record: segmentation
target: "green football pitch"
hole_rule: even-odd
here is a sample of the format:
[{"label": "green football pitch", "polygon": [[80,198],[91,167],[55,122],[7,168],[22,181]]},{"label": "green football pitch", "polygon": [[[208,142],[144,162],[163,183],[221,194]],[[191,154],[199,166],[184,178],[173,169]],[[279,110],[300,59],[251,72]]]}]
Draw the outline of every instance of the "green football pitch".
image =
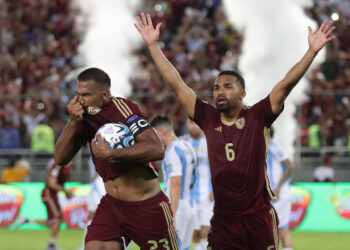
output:
[{"label": "green football pitch", "polygon": [[[292,231],[291,233],[295,250],[343,250],[350,249],[350,233],[308,232],[304,232]],[[49,230],[21,230],[15,231],[4,229],[0,229],[0,250],[44,250],[49,236]],[[57,240],[57,245],[60,250],[76,250],[83,243],[83,230],[66,229],[61,231]],[[140,249],[137,246],[133,245],[132,250]]]}]

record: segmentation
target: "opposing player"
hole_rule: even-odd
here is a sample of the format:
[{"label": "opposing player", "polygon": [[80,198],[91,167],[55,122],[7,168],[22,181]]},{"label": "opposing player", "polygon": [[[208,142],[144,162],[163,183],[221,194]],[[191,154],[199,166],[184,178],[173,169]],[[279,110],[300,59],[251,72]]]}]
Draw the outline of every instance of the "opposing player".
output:
[{"label": "opposing player", "polygon": [[42,192],[41,198],[45,205],[47,210],[47,220],[39,220],[35,219],[21,218],[21,219],[16,226],[17,227],[25,223],[35,223],[43,225],[49,227],[51,232],[49,242],[46,249],[49,250],[56,250],[56,238],[58,234],[63,218],[57,195],[58,191],[63,191],[68,199],[72,197],[72,193],[68,189],[64,188],[64,184],[69,178],[72,166],[72,164],[70,163],[63,167],[59,165],[55,164],[52,159],[48,164],[48,171],[47,176],[45,182],[45,187]]},{"label": "opposing player", "polygon": [[289,226],[289,220],[291,212],[292,199],[289,184],[289,179],[293,170],[295,169],[295,165],[289,158],[287,154],[281,145],[277,141],[273,139],[274,131],[272,126],[270,129],[270,137],[268,149],[267,160],[267,171],[270,182],[270,185],[275,195],[277,196],[278,200],[271,203],[276,210],[279,220],[278,230],[280,239],[282,240],[283,250],[292,250],[292,241],[288,230]]},{"label": "opposing player", "polygon": [[[78,75],[76,95],[68,105],[68,111],[70,115],[70,119],[56,145],[55,158],[57,163],[64,164],[70,160],[86,142],[89,142],[93,161],[99,174],[103,179],[107,195],[102,198],[87,232],[85,239],[85,249],[122,249],[131,239],[143,249],[155,249],[159,246],[168,249],[178,249],[176,233],[172,225],[172,217],[170,205],[166,196],[160,189],[157,171],[150,162],[164,157],[164,147],[158,135],[148,122],[146,116],[135,103],[123,98],[112,97],[110,93],[111,82],[109,76],[99,68],[88,68]],[[98,128],[109,122],[120,122],[129,126],[133,133],[136,142],[133,146],[121,149],[111,149],[98,133],[98,146],[93,139]]]},{"label": "opposing player", "polygon": [[187,142],[176,137],[173,127],[168,117],[162,116],[156,116],[151,123],[157,131],[166,147],[165,156],[162,162],[162,169],[164,177],[165,191],[170,200],[171,207],[173,211],[175,219],[174,220],[178,234],[180,249],[189,249],[191,243],[191,239],[196,223],[196,219],[194,203],[191,199],[190,190],[195,183],[196,158],[195,153],[191,145]]},{"label": "opposing player", "polygon": [[207,144],[205,136],[203,132],[196,123],[189,119],[186,122],[188,133],[181,137],[180,138],[185,140],[189,142],[195,150],[197,159],[196,181],[193,190],[192,194],[196,205],[196,211],[197,219],[199,223],[199,229],[194,230],[193,237],[193,242],[194,250],[202,250],[207,248],[207,237],[209,232],[210,226],[210,220],[213,214],[213,195],[210,171],[209,165],[208,156]]},{"label": "opposing player", "polygon": [[157,43],[159,35],[160,23],[154,28],[149,14],[142,13],[137,19],[135,26],[142,36],[159,71],[167,84],[172,88],[190,117],[199,125],[206,135],[214,196],[215,198],[214,215],[211,221],[211,230],[208,237],[209,244],[207,249],[278,249],[278,240],[277,229],[278,219],[269,201],[276,198],[270,188],[266,173],[265,163],[267,150],[268,136],[268,129],[282,111],[285,99],[307,70],[320,49],[327,43],[336,37],[332,35],[331,22],[325,21],[314,35],[309,26],[309,48],[303,57],[273,89],[268,96],[251,107],[244,106],[242,101],[246,94],[244,80],[238,73],[231,71],[221,72],[215,80],[213,91],[216,108],[200,99],[183,81],[180,75],[163,54]]}]

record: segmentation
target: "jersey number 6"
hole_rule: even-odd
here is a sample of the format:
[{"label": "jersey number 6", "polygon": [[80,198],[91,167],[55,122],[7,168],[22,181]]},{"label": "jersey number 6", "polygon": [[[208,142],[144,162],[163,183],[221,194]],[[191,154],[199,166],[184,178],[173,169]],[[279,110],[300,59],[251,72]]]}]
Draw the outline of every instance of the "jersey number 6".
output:
[{"label": "jersey number 6", "polygon": [[225,146],[226,156],[227,160],[231,162],[232,161],[235,159],[235,153],[233,149],[232,150],[233,144],[231,143],[226,143]]}]

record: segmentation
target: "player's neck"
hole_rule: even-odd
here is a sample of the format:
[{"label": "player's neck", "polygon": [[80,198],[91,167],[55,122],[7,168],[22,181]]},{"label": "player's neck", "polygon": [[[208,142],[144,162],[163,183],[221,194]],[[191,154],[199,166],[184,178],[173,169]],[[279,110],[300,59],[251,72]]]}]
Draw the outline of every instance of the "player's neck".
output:
[{"label": "player's neck", "polygon": [[169,135],[166,139],[165,137],[164,141],[165,147],[168,147],[173,141],[177,139],[176,135],[174,134]]},{"label": "player's neck", "polygon": [[221,115],[221,119],[224,123],[225,122],[231,123],[236,121],[237,120],[242,109],[242,106],[239,106],[239,107],[232,109],[226,112],[222,112]]}]

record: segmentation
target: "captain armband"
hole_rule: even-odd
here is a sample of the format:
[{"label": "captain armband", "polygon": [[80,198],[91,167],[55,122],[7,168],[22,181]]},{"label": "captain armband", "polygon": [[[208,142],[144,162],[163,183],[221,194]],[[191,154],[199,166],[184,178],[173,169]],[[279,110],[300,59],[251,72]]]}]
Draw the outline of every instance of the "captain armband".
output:
[{"label": "captain armband", "polygon": [[128,119],[127,122],[128,125],[130,129],[133,134],[134,138],[135,137],[142,132],[148,128],[152,127],[151,126],[147,120],[147,119],[141,116],[135,115],[134,115]]}]

